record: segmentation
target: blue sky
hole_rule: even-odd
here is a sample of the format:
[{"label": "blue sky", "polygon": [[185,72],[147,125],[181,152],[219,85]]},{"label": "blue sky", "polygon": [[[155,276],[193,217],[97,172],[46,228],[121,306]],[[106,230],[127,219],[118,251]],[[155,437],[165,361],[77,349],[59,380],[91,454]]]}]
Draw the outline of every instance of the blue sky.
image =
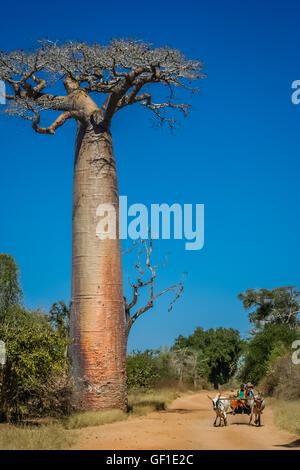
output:
[{"label": "blue sky", "polygon": [[[293,285],[299,286],[300,251],[299,186],[300,162],[299,154],[300,106],[293,105],[290,98],[292,81],[300,78],[299,2],[291,0],[268,3],[259,1],[211,1],[119,2],[109,3],[72,1],[58,2],[54,0],[45,11],[37,1],[15,3],[13,8],[8,4],[1,6],[0,49],[29,48],[36,40],[47,36],[52,39],[76,39],[103,43],[114,37],[140,37],[155,43],[179,48],[189,56],[204,60],[207,79],[201,82],[201,95],[192,98],[193,110],[188,118],[183,119],[179,130],[173,135],[167,130],[153,130],[147,110],[133,109],[125,110],[116,117],[112,129],[119,176],[120,195],[128,195],[128,203],[205,203],[205,247],[199,251],[186,251],[182,241],[158,241],[156,256],[169,254],[169,266],[161,271],[158,287],[163,288],[181,277],[183,271],[188,271],[184,295],[171,312],[167,312],[168,298],[164,300],[135,324],[128,348],[154,348],[171,343],[180,334],[191,334],[195,327],[235,327],[245,334],[249,328],[247,316],[237,298],[238,293],[248,288]],[[34,134],[28,123],[0,116],[1,145],[0,178],[0,251],[13,254],[21,269],[25,301],[28,306],[47,309],[53,301],[70,298],[72,180],[75,126],[70,122],[53,137]],[[124,260],[125,283],[132,262],[130,256]]]}]

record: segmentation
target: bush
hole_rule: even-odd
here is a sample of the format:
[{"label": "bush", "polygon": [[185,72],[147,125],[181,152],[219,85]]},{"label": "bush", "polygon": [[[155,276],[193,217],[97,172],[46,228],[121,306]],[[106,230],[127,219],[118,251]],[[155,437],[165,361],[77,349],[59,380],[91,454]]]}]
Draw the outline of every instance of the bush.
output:
[{"label": "bush", "polygon": [[7,358],[1,381],[1,390],[0,413],[3,420],[12,421],[18,421],[30,416],[40,416],[52,412],[52,406],[55,412],[65,412],[68,407],[65,402],[71,393],[67,377],[68,365],[69,361],[66,353],[67,349],[67,340],[54,331],[47,318],[44,314],[38,311],[29,311],[19,306],[12,306],[6,312],[0,324],[0,338],[6,343]]},{"label": "bush", "polygon": [[291,351],[289,353],[270,364],[265,378],[261,382],[259,386],[266,395],[282,399],[293,400],[300,399],[300,366],[292,363],[291,356]]},{"label": "bush", "polygon": [[27,405],[32,414],[34,412],[35,416],[45,416],[58,417],[62,415],[69,415],[79,407],[79,406],[74,397],[74,384],[73,379],[66,371],[62,371],[59,375],[52,375],[44,382],[39,382],[33,395],[29,399]]},{"label": "bush", "polygon": [[170,367],[167,353],[162,353],[158,351],[147,350],[144,352],[134,351],[127,356],[127,384],[129,389],[140,389],[147,390],[156,386],[160,381],[169,379],[170,373]]},{"label": "bush", "polygon": [[289,350],[292,343],[300,334],[285,325],[268,324],[253,337],[249,340],[246,346],[246,351],[244,355],[244,361],[239,376],[242,381],[251,381],[256,385],[267,375],[270,364],[278,358],[284,355],[288,348]]}]

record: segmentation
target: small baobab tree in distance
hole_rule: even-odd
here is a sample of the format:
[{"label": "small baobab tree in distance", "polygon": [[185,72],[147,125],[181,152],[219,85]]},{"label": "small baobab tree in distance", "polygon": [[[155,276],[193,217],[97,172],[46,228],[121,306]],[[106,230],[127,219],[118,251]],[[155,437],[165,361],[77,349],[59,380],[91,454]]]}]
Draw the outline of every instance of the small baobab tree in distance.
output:
[{"label": "small baobab tree in distance", "polygon": [[[96,235],[96,209],[101,204],[113,204],[119,221],[119,202],[118,185],[111,130],[112,117],[119,111],[134,104],[138,104],[151,111],[161,124],[165,122],[172,126],[176,118],[168,116],[168,111],[181,112],[186,115],[190,107],[187,103],[176,103],[174,90],[179,87],[193,92],[198,90],[191,86],[191,82],[204,77],[200,60],[190,60],[178,50],[168,47],[157,47],[141,41],[119,39],[103,46],[98,44],[90,45],[84,42],[60,42],[41,41],[39,46],[29,51],[20,50],[0,53],[0,79],[6,82],[6,112],[31,121],[33,130],[38,133],[52,135],[69,120],[75,120],[77,124],[73,189],[72,262],[72,279],[70,333],[72,341],[73,370],[77,385],[81,384],[80,392],[83,405],[86,409],[125,408],[126,398],[126,347],[121,259],[121,243],[117,221],[116,238],[99,239]],[[149,89],[156,84],[167,86],[168,97],[164,102],[154,103]],[[50,110],[59,113],[50,125],[41,126],[41,113]]]}]

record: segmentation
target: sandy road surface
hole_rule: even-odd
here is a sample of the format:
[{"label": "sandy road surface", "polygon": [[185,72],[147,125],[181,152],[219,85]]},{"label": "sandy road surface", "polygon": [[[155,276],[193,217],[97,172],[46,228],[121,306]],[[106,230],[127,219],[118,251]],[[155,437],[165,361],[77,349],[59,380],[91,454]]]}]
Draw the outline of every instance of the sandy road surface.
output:
[{"label": "sandy road surface", "polygon": [[300,450],[300,439],[285,431],[278,430],[273,424],[272,411],[267,406],[262,415],[262,427],[248,426],[248,416],[244,415],[228,416],[228,427],[213,427],[214,413],[205,392],[197,394],[186,396],[177,399],[172,403],[167,411],[154,412],[140,418],[130,418],[126,421],[96,427],[92,427],[76,430],[78,439],[74,449],[103,450],[139,450],[146,449],[159,450],[236,449],[291,449]]}]

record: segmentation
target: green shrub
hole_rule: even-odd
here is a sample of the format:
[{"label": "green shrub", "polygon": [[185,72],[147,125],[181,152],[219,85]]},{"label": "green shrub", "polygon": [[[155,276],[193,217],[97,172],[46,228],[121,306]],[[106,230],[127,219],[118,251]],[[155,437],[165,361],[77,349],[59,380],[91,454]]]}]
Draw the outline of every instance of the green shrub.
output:
[{"label": "green shrub", "polygon": [[243,364],[239,375],[242,381],[251,381],[256,385],[267,375],[269,366],[272,362],[284,354],[290,348],[292,343],[299,335],[296,330],[291,329],[287,326],[278,324],[267,324],[264,328],[256,333],[247,343]]},{"label": "green shrub", "polygon": [[[48,407],[46,397],[50,397],[51,388],[54,393],[60,393],[70,395],[70,387],[67,383],[68,358],[66,354],[67,340],[54,331],[45,315],[38,311],[29,311],[19,306],[11,306],[6,312],[5,316],[0,324],[0,338],[6,343],[7,358],[1,380],[1,389],[0,412],[2,419],[9,421],[17,421],[29,416],[50,413],[52,409],[53,400],[48,400]],[[57,389],[54,385],[55,381],[60,383]]]},{"label": "green shrub", "polygon": [[127,384],[129,389],[142,389],[146,390],[152,388],[163,376],[168,374],[168,362],[159,351],[146,350],[146,352],[134,351],[127,356]]}]

